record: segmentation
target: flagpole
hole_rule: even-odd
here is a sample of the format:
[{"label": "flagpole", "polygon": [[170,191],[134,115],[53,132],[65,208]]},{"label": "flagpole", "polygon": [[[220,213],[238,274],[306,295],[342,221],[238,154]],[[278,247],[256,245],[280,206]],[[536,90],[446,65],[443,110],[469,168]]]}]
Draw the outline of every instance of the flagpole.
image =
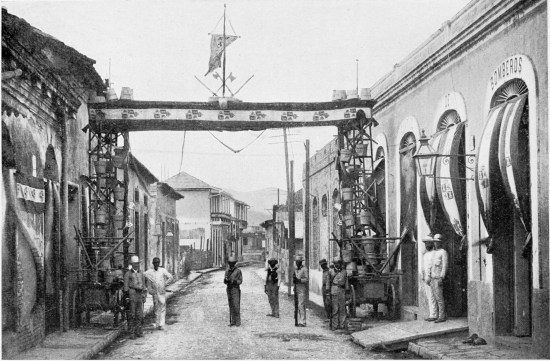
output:
[{"label": "flagpole", "polygon": [[356,59],[356,89],[357,93],[359,92],[358,83],[358,59]]},{"label": "flagpole", "polygon": [[226,43],[226,4],[224,4],[224,13],[223,34],[223,67],[222,72],[223,72],[222,76],[222,80],[223,84],[222,83],[223,88],[222,93],[222,97],[225,97],[225,81],[226,61],[226,55],[225,51]]}]

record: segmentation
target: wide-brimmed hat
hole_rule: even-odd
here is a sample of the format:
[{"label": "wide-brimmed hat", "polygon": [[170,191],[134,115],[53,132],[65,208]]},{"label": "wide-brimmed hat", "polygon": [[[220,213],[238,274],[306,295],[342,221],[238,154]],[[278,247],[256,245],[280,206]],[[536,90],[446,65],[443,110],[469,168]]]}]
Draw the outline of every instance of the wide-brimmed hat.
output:
[{"label": "wide-brimmed hat", "polygon": [[421,240],[424,242],[433,242],[434,239],[430,236],[429,235],[425,237]]},{"label": "wide-brimmed hat", "polygon": [[228,262],[237,262],[237,258],[235,256],[231,256],[228,258]]},{"label": "wide-brimmed hat", "polygon": [[130,262],[131,263],[139,263],[140,261],[138,256],[134,255],[132,257],[131,255]]},{"label": "wide-brimmed hat", "polygon": [[279,261],[275,258],[270,258],[268,261],[268,263],[273,264],[277,264],[278,262]]},{"label": "wide-brimmed hat", "polygon": [[343,260],[339,257],[334,257],[333,259],[333,263],[341,263],[342,261]]},{"label": "wide-brimmed hat", "polygon": [[327,264],[327,260],[325,259],[321,259],[319,262],[320,265],[325,264]]},{"label": "wide-brimmed hat", "polygon": [[432,241],[437,242],[443,242],[445,240],[441,234],[437,234],[434,236]]},{"label": "wide-brimmed hat", "polygon": [[303,261],[304,259],[305,258],[301,255],[295,255],[295,261]]}]

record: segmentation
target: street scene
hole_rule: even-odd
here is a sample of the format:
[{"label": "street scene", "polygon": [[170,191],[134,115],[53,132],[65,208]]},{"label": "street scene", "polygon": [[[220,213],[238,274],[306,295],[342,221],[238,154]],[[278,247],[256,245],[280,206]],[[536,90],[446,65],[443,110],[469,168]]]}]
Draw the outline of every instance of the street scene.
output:
[{"label": "street scene", "polygon": [[9,0],[2,5],[2,179],[0,211],[2,238],[2,359],[544,359],[550,357],[550,254],[547,0],[358,1],[173,1],[37,1]]},{"label": "street scene", "polygon": [[281,318],[275,319],[266,316],[270,311],[262,281],[257,271],[263,269],[254,266],[243,268],[243,279],[241,305],[241,328],[233,330],[228,328],[229,318],[225,287],[223,283],[223,272],[214,272],[198,281],[170,303],[167,312],[167,328],[163,331],[154,330],[146,321],[145,337],[135,340],[124,340],[108,349],[97,359],[289,359],[341,359],[418,358],[403,352],[396,353],[367,352],[360,346],[352,343],[347,335],[330,331],[326,322],[313,310],[309,311],[307,328],[297,330],[294,324],[294,314],[293,300],[282,293],[280,297],[281,307]]}]

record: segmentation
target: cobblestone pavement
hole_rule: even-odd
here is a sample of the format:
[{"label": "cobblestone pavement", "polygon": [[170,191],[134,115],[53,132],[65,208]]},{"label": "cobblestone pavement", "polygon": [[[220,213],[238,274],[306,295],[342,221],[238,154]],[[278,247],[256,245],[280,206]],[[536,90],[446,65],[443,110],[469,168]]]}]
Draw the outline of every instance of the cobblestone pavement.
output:
[{"label": "cobblestone pavement", "polygon": [[170,300],[167,311],[167,325],[164,331],[153,330],[152,319],[148,319],[145,329],[145,337],[132,340],[125,337],[118,340],[108,349],[99,355],[97,359],[354,359],[407,358],[416,357],[407,352],[395,353],[378,353],[368,352],[350,341],[350,336],[330,331],[324,320],[312,312],[308,312],[307,327],[299,328],[294,326],[293,300],[285,294],[280,294],[281,318],[277,319],[265,316],[270,310],[267,298],[264,292],[263,283],[255,272],[255,267],[242,268],[244,281],[241,287],[241,327],[228,327],[229,321],[227,300],[222,271],[205,275],[180,294]]}]

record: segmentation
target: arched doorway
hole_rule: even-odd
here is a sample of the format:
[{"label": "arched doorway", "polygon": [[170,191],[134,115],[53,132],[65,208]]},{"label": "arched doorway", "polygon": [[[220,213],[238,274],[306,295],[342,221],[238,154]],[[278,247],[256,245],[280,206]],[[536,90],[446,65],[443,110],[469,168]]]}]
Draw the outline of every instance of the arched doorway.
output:
[{"label": "arched doorway", "polygon": [[[338,239],[342,237],[341,233],[341,229],[339,224],[339,217],[338,212],[334,208],[335,203],[341,204],[340,195],[338,189],[335,188],[332,193],[332,210],[331,214],[332,216],[332,232]],[[332,242],[330,258],[329,262],[332,262],[332,258],[336,257],[339,253],[339,247],[337,242]]]},{"label": "arched doorway", "polygon": [[478,151],[476,167],[476,192],[482,218],[489,237],[487,251],[493,254],[493,272],[495,320],[495,334],[502,335],[530,336],[532,320],[531,316],[532,288],[532,257],[530,176],[529,125],[529,89],[523,79],[515,78],[506,82],[496,89],[491,98],[488,118]]},{"label": "arched doorway", "polygon": [[436,173],[435,182],[431,181],[431,186],[436,188],[432,194],[433,200],[430,208],[429,223],[433,234],[442,234],[445,241],[441,246],[448,252],[448,264],[447,275],[444,281],[444,295],[447,305],[447,312],[449,316],[456,317],[464,316],[467,312],[467,249],[466,226],[466,163],[472,158],[465,156],[465,125],[456,109],[451,109],[444,112],[439,118],[436,130],[438,141],[438,153],[442,155],[436,159]]},{"label": "arched doorway", "polygon": [[401,269],[403,272],[401,279],[401,288],[402,302],[403,306],[418,306],[418,254],[416,228],[416,209],[417,197],[416,166],[413,157],[416,150],[416,139],[413,133],[411,132],[405,134],[401,140],[399,148],[400,160],[400,190],[401,188],[400,201],[401,206],[400,213],[400,232],[404,236],[401,245]]}]

